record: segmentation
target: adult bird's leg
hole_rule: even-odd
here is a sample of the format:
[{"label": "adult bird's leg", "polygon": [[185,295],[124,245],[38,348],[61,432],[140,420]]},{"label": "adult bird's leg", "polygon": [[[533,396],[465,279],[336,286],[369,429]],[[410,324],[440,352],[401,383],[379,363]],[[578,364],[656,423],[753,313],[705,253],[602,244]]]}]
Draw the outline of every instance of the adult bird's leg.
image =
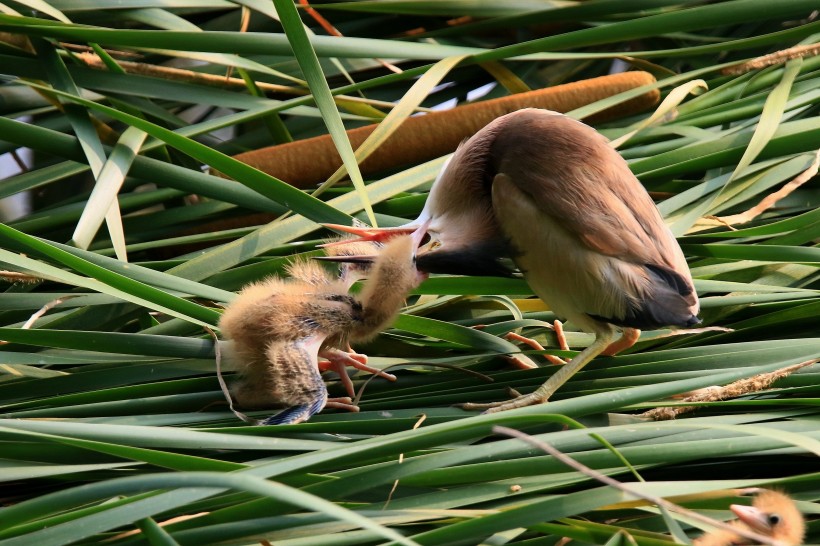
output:
[{"label": "adult bird's leg", "polygon": [[472,410],[485,409],[488,414],[547,402],[550,396],[555,392],[571,377],[597,356],[603,352],[612,341],[615,334],[613,327],[608,326],[596,332],[596,338],[593,343],[574,357],[571,361],[564,365],[533,393],[523,395],[508,401],[489,403],[467,403],[459,405],[466,410]]},{"label": "adult bird's leg", "polygon": [[[517,341],[525,344],[536,350],[543,351],[546,349],[534,339],[511,332],[505,335],[505,339],[512,341]],[[562,365],[566,363],[566,361],[558,356],[546,354],[540,355],[553,365]],[[566,340],[561,330],[561,335],[558,336],[559,346],[560,350],[568,350],[569,348],[566,344]],[[556,321],[556,323],[560,325],[560,322]],[[558,330],[556,330],[556,335],[558,335]]]},{"label": "adult bird's leg", "polygon": [[641,332],[640,330],[632,328],[624,328],[621,337],[602,351],[601,354],[607,356],[613,356],[617,354],[621,351],[625,350],[633,346],[639,339]]}]

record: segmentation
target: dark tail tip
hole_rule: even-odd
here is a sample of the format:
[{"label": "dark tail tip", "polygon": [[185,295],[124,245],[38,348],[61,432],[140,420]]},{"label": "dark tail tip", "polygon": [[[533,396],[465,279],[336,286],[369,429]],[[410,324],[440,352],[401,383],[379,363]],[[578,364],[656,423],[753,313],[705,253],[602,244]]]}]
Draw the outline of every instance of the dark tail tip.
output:
[{"label": "dark tail tip", "polygon": [[687,327],[691,327],[701,323],[702,322],[697,316],[693,315],[689,317],[689,318],[686,322],[685,326]]},{"label": "dark tail tip", "polygon": [[302,404],[290,407],[282,411],[259,422],[259,425],[265,426],[270,425],[278,425],[297,424],[306,421],[313,415],[317,413],[323,409],[326,403],[327,395],[325,391],[324,396],[320,396],[317,400],[309,404]]}]

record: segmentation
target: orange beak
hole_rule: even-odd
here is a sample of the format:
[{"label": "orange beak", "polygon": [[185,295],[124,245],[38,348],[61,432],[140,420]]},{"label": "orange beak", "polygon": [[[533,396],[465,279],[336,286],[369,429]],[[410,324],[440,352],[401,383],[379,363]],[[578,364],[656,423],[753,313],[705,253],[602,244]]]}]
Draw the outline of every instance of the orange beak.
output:
[{"label": "orange beak", "polygon": [[[404,226],[393,228],[363,228],[333,224],[323,224],[324,227],[360,236],[353,241],[371,241],[383,243],[397,236],[411,234],[413,240],[414,248],[418,248],[426,235],[429,224],[429,220],[420,226]],[[356,256],[323,256],[313,257],[317,260],[348,263],[371,263],[378,257],[375,255],[360,255]],[[319,245],[322,248],[343,244],[350,244],[350,239]]]},{"label": "orange beak", "polygon": [[[322,224],[322,226],[333,230],[358,236],[354,241],[369,241],[383,243],[396,236],[410,234],[412,234],[418,230],[418,226],[403,226],[391,228],[375,228],[348,226],[337,224]],[[351,243],[350,239],[322,244],[318,246],[321,248]]]}]

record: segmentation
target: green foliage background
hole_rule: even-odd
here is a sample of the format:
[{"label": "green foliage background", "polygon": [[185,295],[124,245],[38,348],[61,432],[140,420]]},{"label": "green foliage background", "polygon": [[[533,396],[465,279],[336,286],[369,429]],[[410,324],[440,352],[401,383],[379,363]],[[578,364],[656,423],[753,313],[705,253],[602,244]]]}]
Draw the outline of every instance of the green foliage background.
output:
[{"label": "green foliage background", "polygon": [[[671,544],[676,527],[661,514],[523,444],[490,433],[495,423],[527,431],[598,470],[650,491],[725,520],[738,488],[765,485],[789,490],[809,519],[820,511],[818,366],[808,367],[754,396],[710,404],[674,422],[644,422],[634,415],[679,392],[729,382],[820,356],[819,195],[816,181],[809,181],[753,221],[732,230],[703,218],[743,211],[811,167],[820,144],[820,55],[730,76],[720,73],[728,65],[792,46],[818,43],[817,2],[797,0],[625,0],[480,2],[476,0],[323,2],[313,4],[345,37],[328,36],[315,20],[286,0],[18,0],[0,3],[0,153],[33,148],[26,171],[2,179],[0,197],[32,191],[34,211],[0,226],[0,261],[7,270],[29,272],[45,280],[35,284],[3,283],[0,302],[0,413],[1,545],[114,544],[377,544],[554,545],[567,536],[579,544]],[[281,270],[293,255],[310,255],[323,235],[316,223],[368,219],[370,205],[380,225],[395,225],[419,213],[442,158],[368,181],[360,178],[342,128],[378,121],[399,101],[393,125],[414,110],[457,98],[499,77],[489,97],[507,94],[503,85],[547,86],[606,74],[616,58],[655,74],[662,94],[699,78],[708,85],[661,122],[641,130],[619,149],[643,184],[659,198],[659,206],[686,253],[703,303],[703,324],[734,330],[673,337],[649,331],[628,354],[595,360],[547,404],[484,417],[451,407],[455,402],[501,400],[507,387],[532,391],[552,370],[511,371],[498,354],[519,350],[498,336],[517,328],[553,347],[552,314],[531,305],[527,284],[516,280],[439,277],[422,284],[394,328],[363,350],[400,377],[394,385],[375,378],[364,388],[360,414],[326,412],[296,426],[247,427],[227,410],[215,378],[213,344],[202,328],[217,324],[220,309],[244,283]],[[310,196],[233,160],[230,154],[331,131],[356,182]],[[173,59],[198,72],[243,77],[247,88],[231,88],[121,72],[118,58],[159,65]],[[258,226],[190,235],[191,227],[259,212],[290,215]],[[596,126],[611,139],[626,134],[650,114]],[[84,67],[74,45],[93,49],[107,62],[108,71]],[[123,244],[94,228],[107,215],[124,229]],[[625,94],[570,113],[580,118],[628,98]],[[573,350],[587,346],[592,336],[569,330]],[[31,328],[21,328],[33,313],[60,298]],[[374,55],[402,66],[400,75],[386,71]],[[235,182],[205,174],[201,165],[216,167]],[[253,82],[284,86],[267,97]],[[690,537],[699,533],[695,522],[677,518]],[[820,526],[810,522],[808,542],[820,542]],[[114,141],[100,140],[101,123],[113,130]],[[119,196],[110,212],[104,194]],[[180,255],[188,242],[201,249]],[[84,251],[70,241],[89,241]]]}]

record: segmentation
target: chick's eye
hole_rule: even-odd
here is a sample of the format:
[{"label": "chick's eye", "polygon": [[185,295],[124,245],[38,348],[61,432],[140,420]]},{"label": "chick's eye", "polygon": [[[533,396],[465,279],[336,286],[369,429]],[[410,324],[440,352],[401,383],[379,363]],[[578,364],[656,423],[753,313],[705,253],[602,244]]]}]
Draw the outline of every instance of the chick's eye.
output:
[{"label": "chick's eye", "polygon": [[768,523],[772,526],[774,526],[780,523],[781,519],[781,517],[777,514],[769,514],[768,517]]}]

